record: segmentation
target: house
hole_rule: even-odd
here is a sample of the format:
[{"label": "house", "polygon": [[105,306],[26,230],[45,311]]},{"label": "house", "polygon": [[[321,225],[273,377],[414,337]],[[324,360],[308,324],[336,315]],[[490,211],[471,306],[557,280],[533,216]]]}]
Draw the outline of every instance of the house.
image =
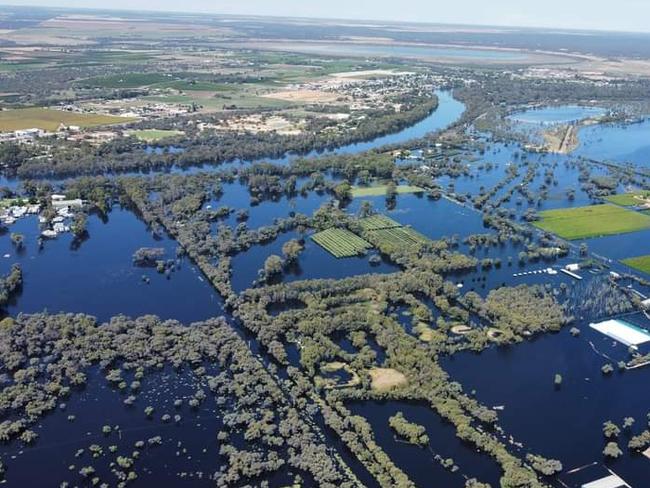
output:
[{"label": "house", "polygon": [[614,474],[605,477],[585,484],[583,484],[581,488],[630,488],[630,486],[621,479],[621,478]]}]

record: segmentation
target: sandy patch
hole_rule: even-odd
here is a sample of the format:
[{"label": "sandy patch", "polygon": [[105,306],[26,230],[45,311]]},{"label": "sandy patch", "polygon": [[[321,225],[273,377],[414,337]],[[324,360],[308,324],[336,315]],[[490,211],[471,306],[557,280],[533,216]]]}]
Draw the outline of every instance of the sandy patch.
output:
[{"label": "sandy patch", "polygon": [[318,90],[312,90],[301,89],[297,90],[290,90],[274,92],[263,95],[263,97],[287,101],[304,102],[310,103],[333,102],[341,97],[339,94],[326,92]]},{"label": "sandy patch", "polygon": [[298,134],[302,132],[296,123],[289,120],[281,116],[276,116],[264,117],[260,115],[252,115],[250,116],[230,119],[225,121],[218,127],[225,130],[255,132],[270,132],[274,131],[280,134],[291,135]]},{"label": "sandy patch", "polygon": [[407,384],[407,379],[404,374],[394,369],[388,368],[374,368],[369,371],[371,378],[371,386],[373,390],[380,391],[387,391],[393,388]]}]

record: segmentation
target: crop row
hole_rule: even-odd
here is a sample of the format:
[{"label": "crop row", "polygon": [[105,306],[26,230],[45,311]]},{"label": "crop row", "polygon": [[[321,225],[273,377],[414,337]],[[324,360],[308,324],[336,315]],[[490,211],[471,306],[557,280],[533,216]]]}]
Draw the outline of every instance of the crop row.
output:
[{"label": "crop row", "polygon": [[312,240],[323,248],[337,258],[349,257],[361,254],[372,247],[369,243],[355,234],[345,229],[332,228],[317,233],[311,236]]}]

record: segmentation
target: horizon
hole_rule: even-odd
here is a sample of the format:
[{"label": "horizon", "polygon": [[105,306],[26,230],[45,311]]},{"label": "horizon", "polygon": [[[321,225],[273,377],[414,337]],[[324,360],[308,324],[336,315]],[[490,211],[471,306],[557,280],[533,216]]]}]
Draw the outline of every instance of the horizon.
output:
[{"label": "horizon", "polygon": [[[479,21],[471,19],[450,18],[448,13],[446,18],[434,19],[413,19],[407,16],[399,18],[387,18],[386,15],[368,16],[337,15],[333,13],[314,13],[312,7],[308,7],[309,13],[304,13],[299,9],[293,9],[289,12],[275,8],[273,13],[267,12],[265,7],[261,7],[259,11],[249,11],[253,6],[232,5],[233,1],[219,9],[210,9],[203,5],[204,0],[189,0],[187,8],[182,9],[174,8],[169,0],[163,0],[152,5],[132,7],[126,0],[119,0],[110,7],[98,5],[77,5],[78,0],[59,1],[26,0],[7,3],[1,2],[0,6],[12,8],[30,8],[70,11],[105,12],[121,12],[129,14],[145,14],[149,13],[164,14],[207,15],[229,17],[287,19],[295,19],[319,21],[333,21],[427,25],[438,26],[487,28],[556,30],[566,32],[593,32],[631,34],[650,34],[650,27],[642,26],[628,26],[596,25],[585,23],[578,25],[553,24],[542,22],[527,22],[523,20],[519,22],[491,22],[487,19]],[[622,2],[635,4],[644,11],[638,15],[650,15],[650,4],[645,5],[637,0],[622,0]],[[510,4],[513,0],[504,0],[501,4]],[[476,0],[464,0],[463,3],[474,3]],[[252,0],[247,3],[257,4],[260,0]],[[410,0],[410,3],[420,3],[421,0]],[[561,3],[561,0],[549,0],[553,3]],[[522,19],[528,18],[520,14],[518,18]],[[582,3],[590,3],[586,0],[578,0]],[[532,14],[528,17],[538,17]],[[286,4],[294,1],[287,0]],[[341,0],[334,0],[335,4]],[[552,10],[549,6],[546,10]]]}]

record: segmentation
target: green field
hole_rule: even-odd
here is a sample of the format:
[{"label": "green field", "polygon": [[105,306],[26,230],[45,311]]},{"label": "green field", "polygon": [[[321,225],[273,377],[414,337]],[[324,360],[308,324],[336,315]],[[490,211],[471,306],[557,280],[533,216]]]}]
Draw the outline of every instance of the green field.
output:
[{"label": "green field", "polygon": [[170,77],[159,73],[130,73],[126,74],[105,76],[92,78],[81,80],[78,84],[85,86],[90,86],[102,88],[134,88],[156,84],[170,81]]},{"label": "green field", "polygon": [[[378,196],[386,195],[386,185],[378,185],[374,186],[366,187],[361,187],[357,186],[352,188],[352,197],[356,198]],[[396,187],[397,194],[415,193],[419,193],[424,191],[421,187],[405,185],[401,185]]]},{"label": "green field", "polygon": [[137,130],[129,131],[128,134],[135,137],[140,140],[146,142],[155,142],[171,137],[179,136],[184,134],[184,132],[175,130],[167,130],[149,129],[144,130]]},{"label": "green field", "polygon": [[604,198],[608,201],[615,204],[623,206],[637,206],[646,203],[650,200],[650,191],[641,191],[637,192],[614,195]]},{"label": "green field", "polygon": [[360,219],[359,223],[364,231],[370,231],[375,230],[392,228],[401,227],[401,224],[386,216],[382,214],[377,214],[366,218]]},{"label": "green field", "polygon": [[541,221],[533,222],[535,226],[543,230],[553,233],[570,240],[625,233],[650,228],[650,216],[636,212],[611,204],[604,204],[591,206],[553,210],[540,212]]},{"label": "green field", "polygon": [[427,237],[408,227],[395,227],[369,231],[363,235],[377,248],[385,252],[391,252],[402,249],[418,249],[429,241]]},{"label": "green field", "polygon": [[235,85],[231,85],[206,81],[178,80],[156,83],[153,88],[168,88],[183,91],[204,91],[208,92],[227,91],[233,91],[237,88]]},{"label": "green field", "polygon": [[635,257],[622,260],[622,264],[623,263],[630,267],[648,274],[650,274],[650,255],[645,255],[643,256]]},{"label": "green field", "polygon": [[135,121],[138,119],[94,114],[68,112],[43,108],[26,108],[24,109],[7,110],[0,112],[0,132],[6,132],[33,128],[37,128],[49,131],[56,131],[61,124],[68,126],[72,125],[79,126],[84,128],[104,125],[121,124]]},{"label": "green field", "polygon": [[311,236],[312,240],[323,248],[337,258],[350,257],[362,254],[372,247],[368,242],[346,229],[332,228],[317,233]]}]

